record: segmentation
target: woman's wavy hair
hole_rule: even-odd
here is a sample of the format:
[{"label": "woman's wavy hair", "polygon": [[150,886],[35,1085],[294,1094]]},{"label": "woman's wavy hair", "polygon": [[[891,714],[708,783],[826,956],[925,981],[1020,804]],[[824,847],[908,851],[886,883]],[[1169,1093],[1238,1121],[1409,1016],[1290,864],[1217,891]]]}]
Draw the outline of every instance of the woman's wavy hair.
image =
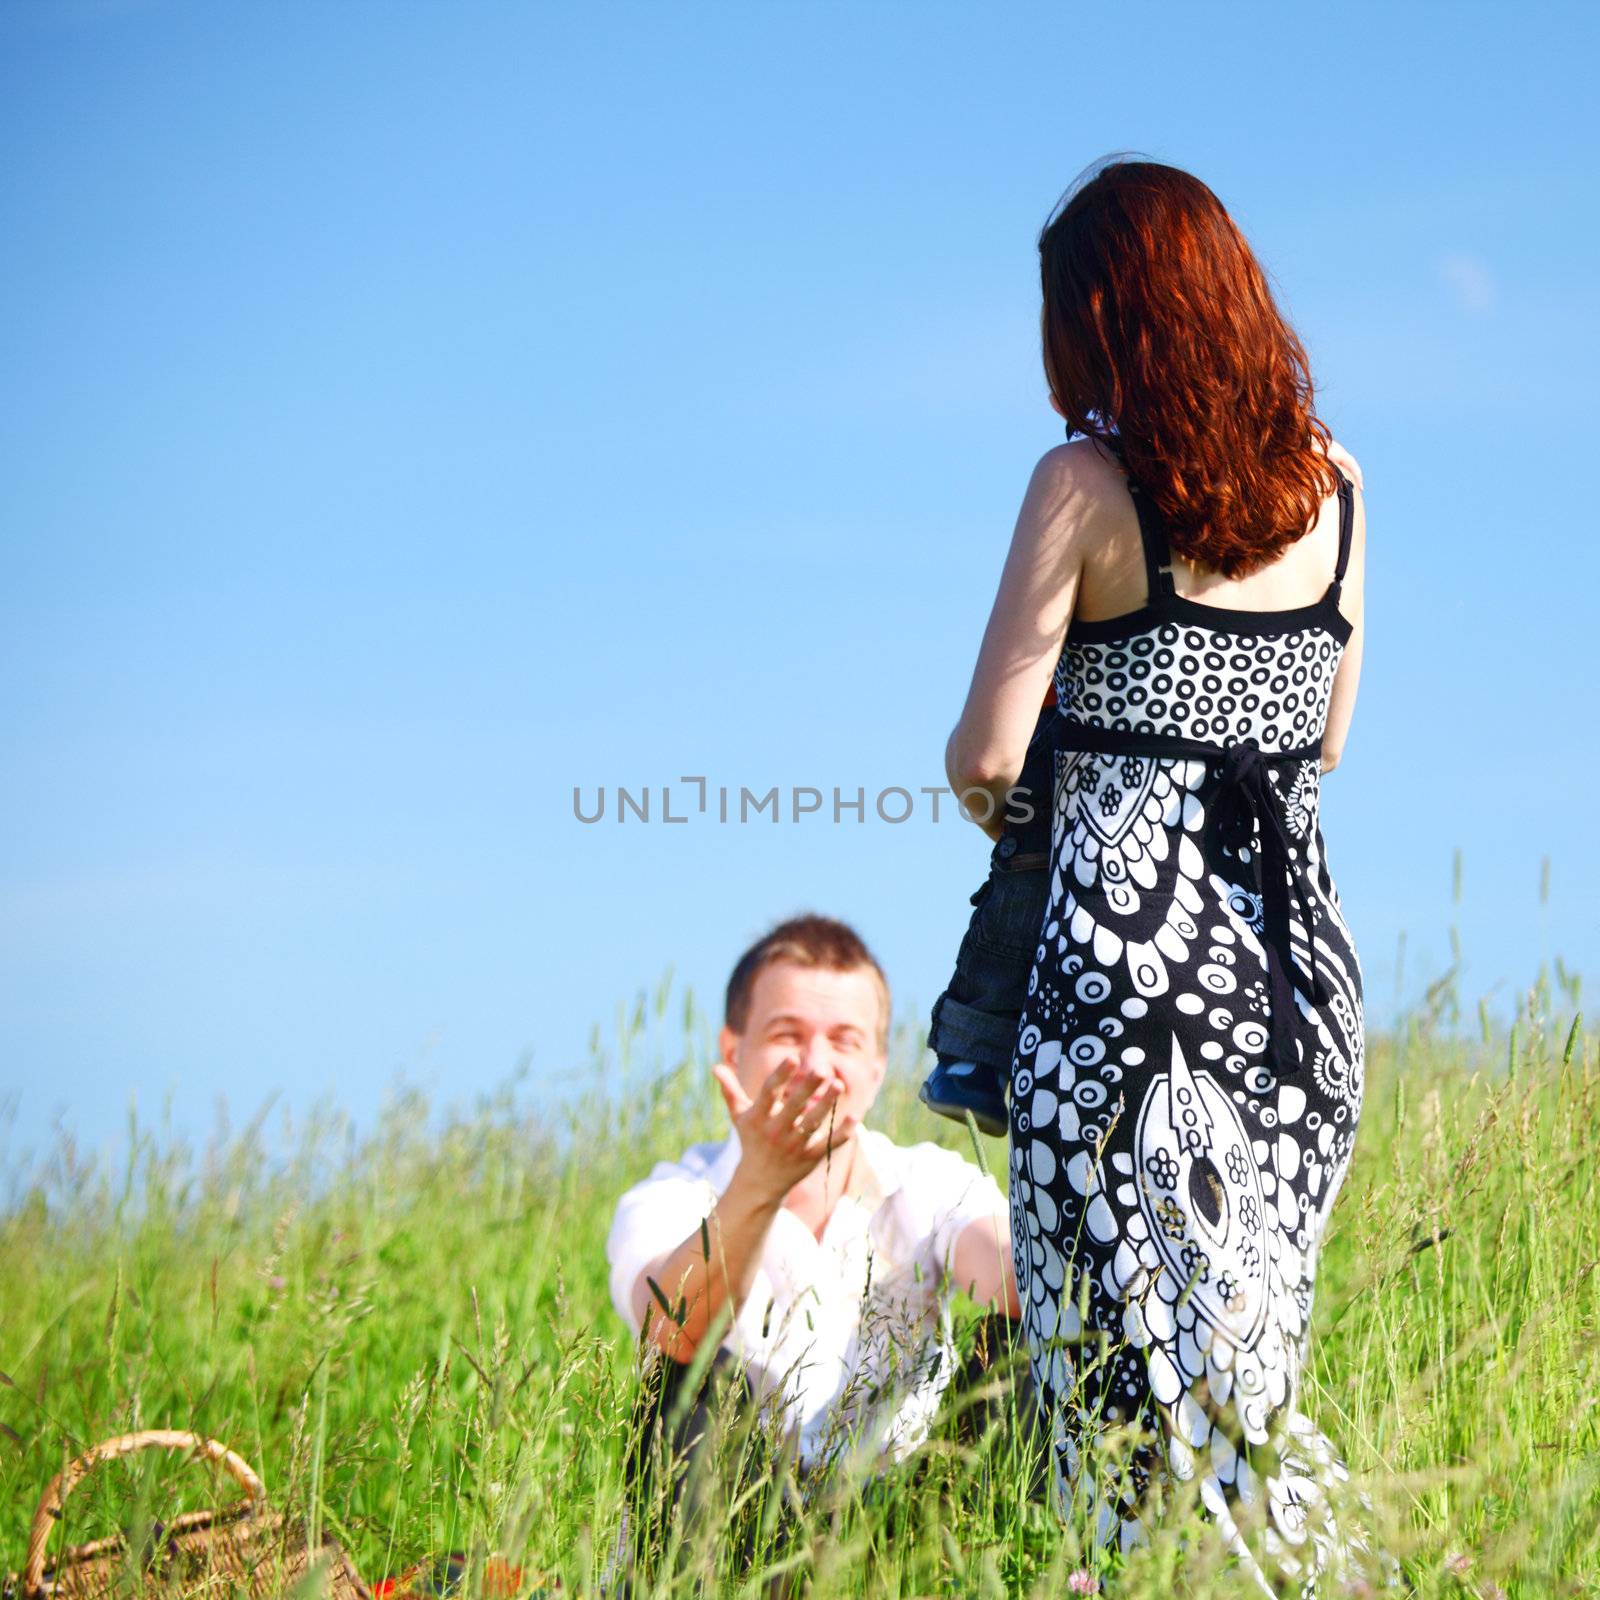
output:
[{"label": "woman's wavy hair", "polygon": [[1219,199],[1203,181],[1175,167],[1118,154],[1091,165],[1060,200],[1039,237],[1042,295],[1041,335],[1047,380],[1067,422],[1067,434],[1106,438],[1113,428],[1128,470],[1165,516],[1174,549],[1234,579],[1267,565],[1313,526],[1320,502],[1337,488],[1335,469],[1312,439],[1331,445],[1331,430],[1316,416],[1306,351],[1275,304],[1264,269]]}]

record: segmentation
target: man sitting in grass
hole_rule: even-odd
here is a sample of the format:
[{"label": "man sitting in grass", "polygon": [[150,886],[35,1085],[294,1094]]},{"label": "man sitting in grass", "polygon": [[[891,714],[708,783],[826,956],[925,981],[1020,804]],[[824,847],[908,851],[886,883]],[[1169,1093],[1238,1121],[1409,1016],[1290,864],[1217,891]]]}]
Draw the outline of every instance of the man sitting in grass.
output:
[{"label": "man sitting in grass", "polygon": [[1018,1312],[1006,1200],[993,1180],[961,1155],[929,1142],[903,1146],[864,1125],[885,1076],[890,1004],[885,974],[857,934],[843,922],[807,914],[778,925],[741,956],[728,983],[716,1076],[733,1126],[726,1140],[692,1147],[622,1195],[607,1242],[612,1298],[620,1315],[650,1346],[640,1432],[628,1468],[635,1509],[659,1459],[675,1462],[672,1500],[703,1473],[705,1444],[729,1394],[770,1418],[803,1474],[849,1453],[873,1470],[905,1458],[924,1439],[955,1368],[948,1300],[958,1286],[992,1311],[969,1370],[992,1362]]}]

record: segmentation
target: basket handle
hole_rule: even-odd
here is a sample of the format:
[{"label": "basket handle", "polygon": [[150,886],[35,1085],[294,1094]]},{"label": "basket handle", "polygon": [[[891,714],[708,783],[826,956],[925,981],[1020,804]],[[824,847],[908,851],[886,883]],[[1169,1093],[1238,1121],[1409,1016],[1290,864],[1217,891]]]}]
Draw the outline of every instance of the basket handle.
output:
[{"label": "basket handle", "polygon": [[42,1589],[47,1543],[53,1524],[62,1516],[66,1498],[97,1463],[150,1448],[193,1451],[199,1457],[220,1463],[244,1489],[250,1502],[262,1501],[266,1492],[261,1478],[238,1454],[220,1442],[180,1430],[149,1429],[113,1437],[96,1444],[56,1475],[47,1486],[33,1520],[23,1578],[23,1595],[36,1596]]}]

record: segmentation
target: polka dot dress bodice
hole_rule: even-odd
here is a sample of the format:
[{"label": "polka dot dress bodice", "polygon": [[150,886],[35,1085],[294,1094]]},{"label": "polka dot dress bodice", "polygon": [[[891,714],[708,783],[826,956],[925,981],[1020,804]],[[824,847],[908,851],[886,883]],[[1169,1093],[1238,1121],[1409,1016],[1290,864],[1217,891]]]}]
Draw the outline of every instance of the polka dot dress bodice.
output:
[{"label": "polka dot dress bodice", "polygon": [[1097,727],[1228,743],[1254,739],[1266,752],[1294,748],[1320,737],[1344,643],[1321,622],[1275,632],[1237,633],[1165,619],[1121,640],[1068,640],[1054,679],[1059,710]]},{"label": "polka dot dress bodice", "polygon": [[[1010,1191],[1013,1250],[1034,1377],[1050,1419],[1058,1495],[1092,1509],[1099,1538],[1127,1546],[1142,1539],[1148,1491],[1162,1475],[1192,1481],[1237,1558],[1268,1593],[1317,1594],[1318,1575],[1366,1550],[1349,1517],[1337,1511],[1347,1473],[1330,1443],[1296,1408],[1321,1234],[1349,1161],[1363,1093],[1362,973],[1328,868],[1319,824],[1320,741],[1350,625],[1337,608],[1351,535],[1352,489],[1340,474],[1341,539],[1335,578],[1321,601],[1289,612],[1253,613],[1207,607],[1175,594],[1160,514],[1135,484],[1150,598],[1125,618],[1072,624],[1055,678],[1059,725],[1049,898],[1011,1067]],[[1132,1423],[1147,1431],[1129,1475],[1101,1482],[1084,1441],[1099,1429]],[[1112,1336],[1108,1359],[1077,1365],[1091,1329]]]}]

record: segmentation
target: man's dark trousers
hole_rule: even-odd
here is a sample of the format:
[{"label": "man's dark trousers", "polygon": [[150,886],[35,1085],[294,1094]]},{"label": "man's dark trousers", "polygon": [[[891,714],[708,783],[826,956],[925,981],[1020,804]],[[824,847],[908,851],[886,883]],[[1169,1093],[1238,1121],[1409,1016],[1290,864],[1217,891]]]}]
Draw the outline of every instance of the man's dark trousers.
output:
[{"label": "man's dark trousers", "polygon": [[[638,1566],[653,1565],[675,1524],[685,1545],[694,1543],[697,1527],[706,1516],[725,1529],[732,1504],[771,1468],[775,1485],[794,1477],[756,1423],[757,1396],[738,1358],[719,1348],[692,1386],[693,1367],[661,1356],[652,1365],[637,1397],[625,1474],[633,1559]],[[1035,1414],[1035,1394],[1018,1325],[1002,1314],[990,1313],[974,1329],[973,1346],[945,1393],[944,1404],[955,1409],[950,1425],[956,1441],[972,1446],[993,1427],[1026,1426]],[[736,1521],[745,1564],[752,1562],[760,1541],[766,1495],[753,1495]],[[968,1398],[990,1375],[997,1362],[1014,1373],[1015,1393]],[[1043,1502],[1048,1496],[1048,1465],[1043,1448],[1034,1451],[1028,1495]],[[712,1469],[718,1439],[730,1440],[723,1449],[741,1453],[740,1469],[735,1476],[721,1476]],[[668,1495],[657,1490],[657,1474],[665,1464],[674,1473]],[[925,1457],[910,1463],[914,1479],[920,1479],[927,1463]]]}]

